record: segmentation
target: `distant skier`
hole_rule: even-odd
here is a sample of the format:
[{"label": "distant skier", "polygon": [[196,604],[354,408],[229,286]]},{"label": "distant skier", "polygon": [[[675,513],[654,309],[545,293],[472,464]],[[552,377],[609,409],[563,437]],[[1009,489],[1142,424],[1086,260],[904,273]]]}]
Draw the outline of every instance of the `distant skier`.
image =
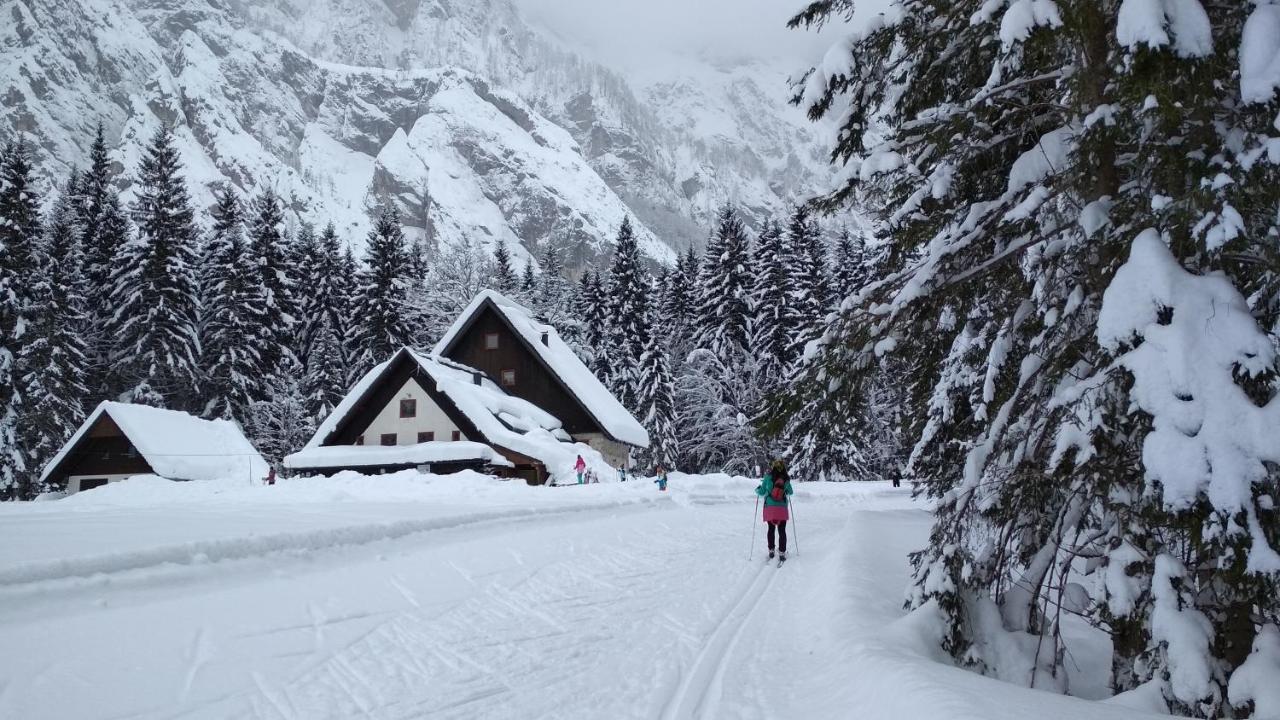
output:
[{"label": "distant skier", "polygon": [[586,468],[586,464],[582,456],[578,454],[574,467],[577,477],[578,484],[584,484],[585,481],[584,474]]},{"label": "distant skier", "polygon": [[775,557],[775,528],[778,539],[777,545],[779,564],[786,560],[787,541],[786,524],[789,519],[788,498],[793,493],[786,467],[781,459],[773,460],[769,472],[765,474],[760,485],[756,490],[756,494],[764,498],[763,520],[768,525],[767,540],[770,560]]},{"label": "distant skier", "polygon": [[665,492],[667,488],[668,477],[666,469],[660,464],[656,469],[656,478],[654,481],[658,486],[659,492]]}]

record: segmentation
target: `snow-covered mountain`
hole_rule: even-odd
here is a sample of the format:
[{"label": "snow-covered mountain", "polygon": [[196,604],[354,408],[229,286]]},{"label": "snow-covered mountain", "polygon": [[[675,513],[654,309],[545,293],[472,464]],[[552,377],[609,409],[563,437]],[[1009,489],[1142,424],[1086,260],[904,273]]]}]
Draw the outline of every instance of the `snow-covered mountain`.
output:
[{"label": "snow-covered mountain", "polygon": [[649,80],[629,79],[580,57],[526,23],[509,0],[10,0],[0,4],[0,51],[0,135],[25,130],[40,146],[42,167],[52,175],[85,163],[94,125],[102,119],[122,167],[130,170],[159,122],[174,123],[198,202],[208,204],[212,183],[229,180],[249,193],[269,184],[299,217],[317,223],[333,220],[352,240],[364,237],[367,209],[381,198],[394,198],[411,228],[428,228],[444,243],[490,244],[499,238],[530,249],[552,239],[578,262],[605,250],[625,213],[636,215],[645,252],[661,262],[670,258],[670,249],[701,236],[716,205],[731,199],[757,218],[817,184],[827,171],[811,131],[785,103],[784,78],[774,70],[746,65],[725,69],[703,66]]}]

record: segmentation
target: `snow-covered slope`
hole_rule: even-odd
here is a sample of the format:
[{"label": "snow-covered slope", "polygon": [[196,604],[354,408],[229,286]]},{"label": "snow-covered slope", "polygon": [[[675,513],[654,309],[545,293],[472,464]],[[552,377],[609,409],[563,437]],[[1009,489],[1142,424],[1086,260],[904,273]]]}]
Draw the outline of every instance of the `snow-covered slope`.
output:
[{"label": "snow-covered slope", "polygon": [[[243,19],[202,0],[127,4],[113,0],[53,0],[36,4],[9,3],[3,15],[18,18],[2,39],[6,103],[0,119],[0,133],[25,130],[40,143],[42,166],[56,176],[83,162],[98,118],[120,142],[114,158],[131,170],[160,123],[173,124],[198,204],[211,204],[213,185],[227,179],[250,193],[269,185],[298,217],[318,223],[333,220],[348,237],[359,240],[367,229],[367,209],[382,198],[394,198],[410,228],[430,229],[441,243],[491,244],[498,239],[531,248],[550,239],[576,256],[589,257],[606,248],[629,209],[585,159],[573,137],[516,97],[469,71],[451,67],[405,71],[345,65],[314,59],[278,36],[244,29]],[[644,248],[658,261],[669,260],[669,250],[643,227]]]},{"label": "snow-covered slope", "polygon": [[[273,186],[298,217],[319,223],[332,220],[358,243],[367,228],[366,209],[383,197],[395,198],[411,228],[431,229],[441,241],[488,245],[500,238],[529,249],[552,238],[574,257],[588,258],[606,248],[625,212],[639,217],[642,240],[660,239],[678,246],[703,235],[714,208],[728,199],[743,205],[749,218],[757,218],[810,189],[826,170],[811,131],[785,103],[784,77],[763,68],[695,66],[691,72],[630,80],[581,58],[526,23],[509,0],[262,0],[10,0],[0,3],[0,137],[21,131],[40,146],[41,165],[52,177],[85,163],[94,125],[102,119],[122,168],[130,170],[158,123],[174,123],[197,201],[208,204],[211,184],[228,179],[247,192]],[[664,245],[648,241],[649,255],[666,261]]]}]

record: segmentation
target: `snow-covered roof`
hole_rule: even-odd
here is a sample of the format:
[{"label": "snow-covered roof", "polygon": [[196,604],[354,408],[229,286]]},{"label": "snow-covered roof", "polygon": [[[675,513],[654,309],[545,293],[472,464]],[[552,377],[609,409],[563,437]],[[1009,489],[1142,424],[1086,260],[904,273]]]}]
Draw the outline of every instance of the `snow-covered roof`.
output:
[{"label": "snow-covered roof", "polygon": [[434,348],[433,355],[443,357],[484,306],[492,306],[507,322],[528,347],[563,384],[607,435],[618,441],[637,447],[649,447],[649,438],[645,429],[601,382],[558,335],[553,327],[537,321],[527,308],[495,291],[484,290],[462,311]]},{"label": "snow-covered roof", "polygon": [[86,419],[43,470],[40,481],[44,482],[64,460],[105,413],[116,424],[157,475],[176,480],[212,480],[239,477],[261,479],[269,473],[268,465],[235,423],[225,419],[205,420],[183,412],[133,404],[103,401]]},{"label": "snow-covered roof", "polygon": [[[402,357],[416,363],[418,369],[430,378],[432,387],[425,389],[437,391],[476,429],[485,443],[540,461],[551,474],[568,476],[579,454],[590,464],[596,463],[603,473],[609,466],[598,452],[583,443],[575,443],[563,428],[560,420],[528,401],[510,395],[478,370],[438,356],[424,355],[404,348],[389,360],[376,366],[357,382],[333,411],[321,424],[303,450],[286,460],[286,466],[313,467],[309,459],[331,453],[337,458],[340,449],[359,453],[358,457],[367,457],[357,446],[326,446],[327,442],[363,400]],[[433,441],[419,446],[476,445],[468,442]],[[385,450],[407,452],[415,446],[393,446]],[[326,467],[346,466],[339,462]],[[322,450],[321,455],[312,454],[312,450]]]},{"label": "snow-covered roof", "polygon": [[491,447],[480,442],[457,441],[453,442],[430,442],[400,446],[332,446],[308,447],[284,458],[285,467],[291,469],[317,469],[402,466],[454,462],[478,461],[497,466],[512,466],[510,462]]}]

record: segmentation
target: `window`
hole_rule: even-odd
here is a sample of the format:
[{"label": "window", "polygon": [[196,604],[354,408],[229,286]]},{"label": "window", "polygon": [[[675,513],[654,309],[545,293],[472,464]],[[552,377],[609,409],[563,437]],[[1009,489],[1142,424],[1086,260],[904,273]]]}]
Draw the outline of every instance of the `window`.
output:
[{"label": "window", "polygon": [[514,369],[505,369],[501,371],[501,384],[505,387],[513,387],[516,383],[516,373]]},{"label": "window", "polygon": [[85,491],[107,485],[108,481],[106,478],[82,478],[79,483],[79,491]]},{"label": "window", "polygon": [[452,435],[451,439],[454,441],[461,441],[461,434],[459,430],[452,431]]},{"label": "window", "polygon": [[498,333],[486,333],[484,336],[484,348],[487,350],[495,350],[499,348],[499,337]]},{"label": "window", "polygon": [[364,445],[364,436],[362,435],[357,437],[355,441],[355,445],[360,446]]},{"label": "window", "polygon": [[399,418],[412,418],[416,417],[416,399],[401,399],[399,403]]},{"label": "window", "polygon": [[383,446],[395,446],[397,443],[397,437],[396,433],[384,433],[380,435],[380,444]]},{"label": "window", "polygon": [[425,432],[417,432],[417,442],[420,443],[430,442],[434,441],[434,432],[429,431]]}]

